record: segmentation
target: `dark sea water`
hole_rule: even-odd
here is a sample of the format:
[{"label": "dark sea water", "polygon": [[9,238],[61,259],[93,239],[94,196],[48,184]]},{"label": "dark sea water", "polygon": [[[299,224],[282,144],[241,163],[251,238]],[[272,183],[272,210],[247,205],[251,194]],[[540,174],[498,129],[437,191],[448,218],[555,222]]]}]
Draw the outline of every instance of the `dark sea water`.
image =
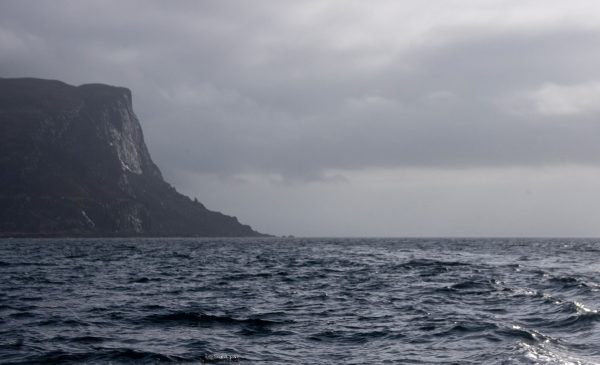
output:
[{"label": "dark sea water", "polygon": [[5,364],[152,364],[156,363],[339,364],[600,364],[600,240],[532,239],[267,239],[90,239],[0,240],[0,363]]}]

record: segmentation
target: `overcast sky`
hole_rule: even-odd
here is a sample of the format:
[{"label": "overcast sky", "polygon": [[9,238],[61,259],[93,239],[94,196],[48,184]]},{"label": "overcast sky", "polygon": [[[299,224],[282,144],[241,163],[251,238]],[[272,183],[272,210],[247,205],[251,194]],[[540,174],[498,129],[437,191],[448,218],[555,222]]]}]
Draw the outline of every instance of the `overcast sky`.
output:
[{"label": "overcast sky", "polygon": [[5,0],[0,3],[0,77],[47,77],[75,84],[101,82],[132,88],[135,110],[142,123],[149,150],[167,180],[184,193],[197,197],[209,208],[230,214],[266,233],[317,236],[600,236],[600,3],[596,1],[532,0],[296,1],[273,0],[233,1],[61,1]]}]

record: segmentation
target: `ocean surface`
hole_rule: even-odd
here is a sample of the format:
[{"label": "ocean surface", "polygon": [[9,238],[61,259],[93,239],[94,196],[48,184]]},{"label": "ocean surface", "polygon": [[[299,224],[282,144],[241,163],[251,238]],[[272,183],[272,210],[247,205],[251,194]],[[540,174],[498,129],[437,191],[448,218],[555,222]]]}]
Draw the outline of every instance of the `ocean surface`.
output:
[{"label": "ocean surface", "polygon": [[278,364],[600,364],[600,248],[600,240],[582,239],[158,239],[0,239],[0,364],[201,364],[205,363]]}]

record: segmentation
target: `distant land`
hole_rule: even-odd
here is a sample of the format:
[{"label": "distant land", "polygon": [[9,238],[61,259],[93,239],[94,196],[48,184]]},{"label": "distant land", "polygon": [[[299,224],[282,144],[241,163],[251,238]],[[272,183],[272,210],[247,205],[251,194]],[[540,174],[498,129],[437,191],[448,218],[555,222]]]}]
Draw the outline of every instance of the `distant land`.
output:
[{"label": "distant land", "polygon": [[264,236],[247,225],[241,224],[236,218],[206,209],[203,204],[180,193],[164,180],[160,171],[151,158],[143,138],[142,129],[132,108],[132,96],[129,89],[101,84],[87,84],[75,87],[59,81],[28,78],[0,78],[0,237],[123,236]]}]

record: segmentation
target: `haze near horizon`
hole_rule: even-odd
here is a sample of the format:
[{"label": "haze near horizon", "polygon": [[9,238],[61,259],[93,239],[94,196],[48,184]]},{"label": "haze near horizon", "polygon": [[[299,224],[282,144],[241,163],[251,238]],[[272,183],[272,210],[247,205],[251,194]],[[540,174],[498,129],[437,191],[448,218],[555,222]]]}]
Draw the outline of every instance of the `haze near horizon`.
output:
[{"label": "haze near horizon", "polygon": [[134,108],[142,124],[150,153],[168,181],[184,193],[197,198],[209,208],[231,214],[261,232],[306,236],[600,236],[600,142],[600,78],[598,44],[600,37],[600,4],[592,1],[429,1],[368,3],[359,1],[260,1],[249,2],[198,1],[3,1],[0,5],[0,77],[35,77],[57,79],[73,84],[97,82],[129,87],[133,92]]}]

